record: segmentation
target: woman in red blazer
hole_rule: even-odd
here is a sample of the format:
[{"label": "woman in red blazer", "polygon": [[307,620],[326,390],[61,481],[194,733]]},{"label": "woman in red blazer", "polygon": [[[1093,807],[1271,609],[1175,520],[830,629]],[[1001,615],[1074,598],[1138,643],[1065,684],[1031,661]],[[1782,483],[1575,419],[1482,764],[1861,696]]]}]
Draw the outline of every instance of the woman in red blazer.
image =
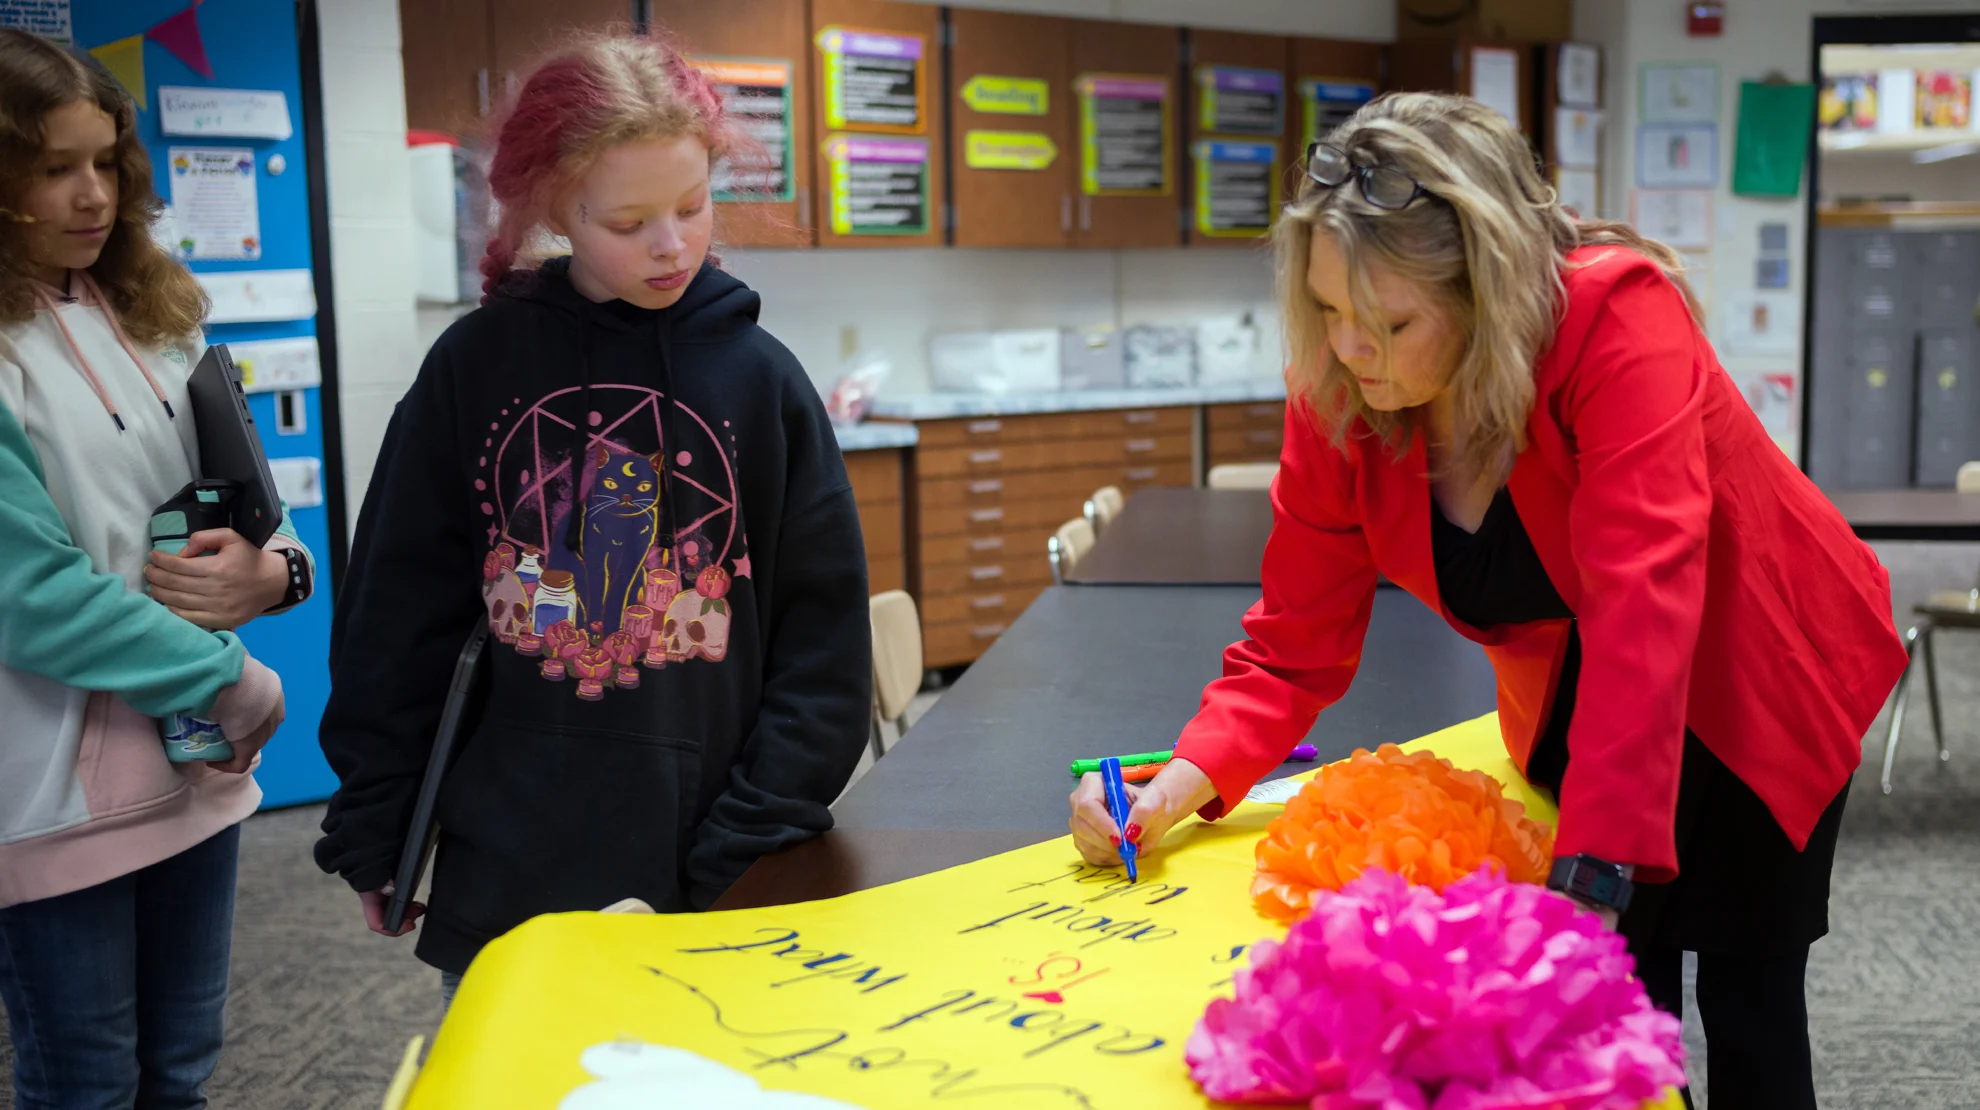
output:
[{"label": "woman in red blazer", "polygon": [[[1813,1107],[1803,982],[1809,943],[1825,933],[1829,872],[1847,784],[1860,759],[1860,740],[1904,667],[1884,570],[1819,491],[1782,455],[1717,362],[1673,253],[1618,224],[1579,222],[1559,207],[1523,140],[1500,116],[1465,98],[1413,93],[1378,99],[1308,152],[1308,180],[1275,232],[1281,296],[1292,352],[1288,422],[1259,601],[1164,771],[1138,793],[1125,835],[1146,850],[1191,810],[1214,819],[1286,756],[1354,677],[1380,571],[1485,649],[1497,672],[1501,731],[1515,761],[1560,799],[1555,885],[1619,916],[1653,1000],[1678,1013],[1682,952],[1700,953],[1698,988],[1714,1098],[1738,1107]],[[1090,861],[1113,862],[1119,834],[1090,780],[1074,796],[1073,832]]]}]

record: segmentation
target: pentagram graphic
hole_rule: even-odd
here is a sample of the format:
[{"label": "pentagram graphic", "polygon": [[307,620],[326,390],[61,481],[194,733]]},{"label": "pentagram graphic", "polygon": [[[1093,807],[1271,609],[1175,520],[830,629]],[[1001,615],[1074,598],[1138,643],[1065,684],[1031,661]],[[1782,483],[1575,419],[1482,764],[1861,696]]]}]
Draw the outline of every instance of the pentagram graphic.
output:
[{"label": "pentagram graphic", "polygon": [[[725,437],[692,409],[648,387],[595,383],[587,396],[578,386],[557,390],[526,406],[519,397],[488,426],[473,487],[488,543],[483,590],[493,633],[524,656],[541,657],[543,678],[559,681],[576,674],[579,697],[597,701],[609,687],[637,687],[641,667],[659,668],[697,658],[717,663],[726,658],[733,582],[751,576],[736,476],[733,433]],[[677,442],[668,443],[670,403]]]}]

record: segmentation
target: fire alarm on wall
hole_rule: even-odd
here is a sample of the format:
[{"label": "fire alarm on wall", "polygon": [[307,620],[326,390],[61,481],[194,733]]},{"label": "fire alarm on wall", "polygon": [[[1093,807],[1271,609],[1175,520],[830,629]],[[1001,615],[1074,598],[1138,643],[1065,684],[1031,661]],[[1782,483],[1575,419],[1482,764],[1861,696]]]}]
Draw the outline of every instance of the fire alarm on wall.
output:
[{"label": "fire alarm on wall", "polygon": [[1717,36],[1722,34],[1725,4],[1721,2],[1700,2],[1689,0],[1686,4],[1688,27],[1688,34],[1692,36]]}]

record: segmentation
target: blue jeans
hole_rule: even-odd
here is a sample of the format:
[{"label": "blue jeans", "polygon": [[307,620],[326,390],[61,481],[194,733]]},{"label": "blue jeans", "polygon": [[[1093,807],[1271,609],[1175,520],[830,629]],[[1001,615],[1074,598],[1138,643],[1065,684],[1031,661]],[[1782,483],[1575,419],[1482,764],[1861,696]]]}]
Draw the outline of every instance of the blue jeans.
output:
[{"label": "blue jeans", "polygon": [[4,998],[14,1049],[17,1110],[199,1110],[207,1105],[204,1089],[222,1049],[239,835],[237,825],[168,860],[82,891],[0,909],[0,998]]}]

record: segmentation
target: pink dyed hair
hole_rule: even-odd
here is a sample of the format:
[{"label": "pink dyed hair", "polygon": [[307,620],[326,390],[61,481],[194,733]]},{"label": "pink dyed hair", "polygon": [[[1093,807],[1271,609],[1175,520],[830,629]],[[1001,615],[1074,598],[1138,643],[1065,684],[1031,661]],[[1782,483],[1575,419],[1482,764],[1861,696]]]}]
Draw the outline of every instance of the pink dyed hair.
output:
[{"label": "pink dyed hair", "polygon": [[717,159],[744,141],[727,116],[720,97],[709,80],[672,45],[661,38],[623,33],[603,33],[584,36],[544,61],[529,75],[497,123],[488,186],[500,213],[480,265],[485,302],[519,266],[517,262],[557,193],[578,179],[603,151],[627,142],[695,136]]}]

